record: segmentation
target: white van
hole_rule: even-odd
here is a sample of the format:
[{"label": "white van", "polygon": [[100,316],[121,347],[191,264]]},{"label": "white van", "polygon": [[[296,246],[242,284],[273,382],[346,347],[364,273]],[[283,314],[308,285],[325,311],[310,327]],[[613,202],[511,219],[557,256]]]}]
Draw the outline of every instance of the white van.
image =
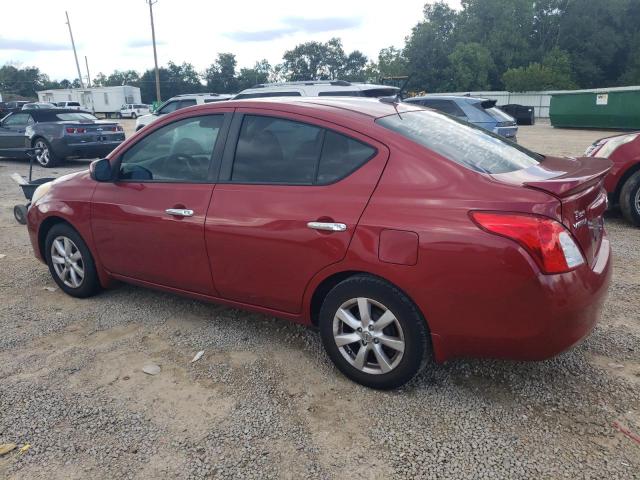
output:
[{"label": "white van", "polygon": [[130,118],[135,119],[140,116],[150,114],[150,109],[149,105],[143,104],[126,104],[121,107],[119,114],[119,118]]},{"label": "white van", "polygon": [[380,85],[356,82],[351,82],[340,80],[326,81],[301,81],[259,84],[251,88],[243,90],[234,97],[234,100],[239,99],[245,99],[271,97],[294,96],[339,96],[362,97],[370,97],[375,98],[379,97],[394,96],[398,94],[400,89],[396,87],[387,85]]},{"label": "white van", "polygon": [[73,101],[66,101],[62,102],[58,102],[54,105],[61,108],[70,109],[81,110],[81,106],[79,102]]}]

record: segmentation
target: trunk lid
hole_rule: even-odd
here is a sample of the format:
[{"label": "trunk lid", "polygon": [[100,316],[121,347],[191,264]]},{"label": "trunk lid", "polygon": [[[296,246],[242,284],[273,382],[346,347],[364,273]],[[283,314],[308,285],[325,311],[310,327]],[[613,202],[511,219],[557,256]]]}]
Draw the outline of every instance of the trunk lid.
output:
[{"label": "trunk lid", "polygon": [[592,266],[594,262],[604,234],[604,221],[603,216],[608,204],[607,194],[603,187],[604,178],[613,165],[608,159],[591,157],[569,158],[546,157],[543,161],[535,166],[514,172],[492,175],[498,180],[542,191],[552,195],[560,201],[561,207],[560,219],[563,224],[573,235],[582,250],[586,260]]}]

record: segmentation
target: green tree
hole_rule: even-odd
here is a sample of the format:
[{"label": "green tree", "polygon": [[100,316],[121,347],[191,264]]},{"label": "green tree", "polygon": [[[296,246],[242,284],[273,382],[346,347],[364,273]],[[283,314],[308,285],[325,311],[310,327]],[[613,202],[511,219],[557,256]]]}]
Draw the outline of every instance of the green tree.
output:
[{"label": "green tree", "polygon": [[103,86],[118,86],[125,85],[138,86],[140,79],[139,73],[134,70],[130,70],[122,71],[116,70],[105,79],[101,79],[102,83],[100,84]]},{"label": "green tree", "polygon": [[490,76],[494,73],[495,67],[490,51],[482,45],[473,42],[471,43],[461,43],[457,44],[454,50],[448,57],[450,63],[451,81],[453,89],[466,91],[477,90],[483,90],[491,88]]},{"label": "green tree", "polygon": [[408,72],[411,76],[411,88],[418,90],[425,90],[430,92],[446,90],[450,85],[448,73],[450,63],[448,56],[453,52],[453,37],[458,17],[458,13],[441,0],[433,4],[427,4],[424,8],[424,20],[417,24],[408,38],[404,51],[404,55],[408,63]]},{"label": "green tree", "polygon": [[258,84],[269,82],[272,71],[271,66],[267,60],[261,60],[255,64],[253,68],[241,68],[236,80],[237,84],[237,90],[240,91]]},{"label": "green tree", "polygon": [[214,63],[205,71],[204,76],[207,85],[207,89],[212,92],[221,93],[234,93],[237,89],[236,70],[237,62],[234,54],[230,53],[220,53]]},{"label": "green tree", "polygon": [[574,81],[573,82],[569,57],[567,53],[556,47],[544,57],[542,64],[535,62],[526,67],[520,67],[507,70],[503,76],[503,81],[507,90],[516,92],[561,89],[572,89],[577,87]]},{"label": "green tree", "polygon": [[297,45],[291,50],[286,51],[283,57],[283,62],[278,71],[289,81],[316,80],[333,80],[337,79],[356,80],[363,80],[365,76],[365,70],[368,60],[366,56],[357,50],[352,52],[347,55],[343,49],[341,39],[333,38],[325,43],[312,41]]}]

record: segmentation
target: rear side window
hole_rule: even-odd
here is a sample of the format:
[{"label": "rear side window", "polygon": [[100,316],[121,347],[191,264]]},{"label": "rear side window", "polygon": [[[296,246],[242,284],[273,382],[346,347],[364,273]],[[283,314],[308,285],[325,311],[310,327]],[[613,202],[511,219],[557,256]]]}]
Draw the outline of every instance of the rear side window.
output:
[{"label": "rear side window", "polygon": [[296,91],[275,91],[277,92],[271,91],[273,92],[259,92],[251,93],[239,94],[234,98],[237,99],[264,98],[269,97],[276,97],[297,96],[301,96],[301,93]]},{"label": "rear side window", "polygon": [[232,183],[242,183],[308,185],[333,183],[349,175],[375,155],[376,150],[372,147],[344,135],[305,123],[272,117],[245,115],[237,143],[231,178]]},{"label": "rear side window", "polygon": [[204,103],[210,103],[219,102],[227,99],[221,98],[209,98],[204,100]]},{"label": "rear side window", "polygon": [[404,113],[400,116],[395,114],[377,119],[375,122],[453,161],[478,172],[493,174],[505,173],[527,168],[538,164],[544,157],[508,141],[497,135],[471,124],[427,110],[421,110]]},{"label": "rear side window", "polygon": [[326,131],[317,177],[317,183],[323,184],[327,183],[331,183],[347,175],[356,170],[370,159],[376,153],[375,149],[370,146],[340,134],[330,131]]},{"label": "rear side window", "polygon": [[309,184],[313,183],[317,163],[320,152],[322,139],[322,129],[306,124],[272,117],[254,116],[248,115],[244,117],[237,145],[231,181],[242,183],[272,183]]},{"label": "rear side window", "polygon": [[437,100],[423,100],[421,103],[425,106],[442,112],[451,115],[459,117],[464,117],[465,115],[461,108],[452,100]]}]

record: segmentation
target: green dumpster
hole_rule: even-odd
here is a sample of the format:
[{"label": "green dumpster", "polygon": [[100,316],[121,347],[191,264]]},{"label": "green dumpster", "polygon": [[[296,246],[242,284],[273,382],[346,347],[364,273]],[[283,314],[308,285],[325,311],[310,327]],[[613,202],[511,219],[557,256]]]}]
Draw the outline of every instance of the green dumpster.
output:
[{"label": "green dumpster", "polygon": [[640,88],[637,89],[619,91],[613,90],[609,91],[601,90],[594,92],[556,93],[552,94],[550,105],[550,123],[555,127],[593,128],[616,129],[631,129],[640,130]]}]

